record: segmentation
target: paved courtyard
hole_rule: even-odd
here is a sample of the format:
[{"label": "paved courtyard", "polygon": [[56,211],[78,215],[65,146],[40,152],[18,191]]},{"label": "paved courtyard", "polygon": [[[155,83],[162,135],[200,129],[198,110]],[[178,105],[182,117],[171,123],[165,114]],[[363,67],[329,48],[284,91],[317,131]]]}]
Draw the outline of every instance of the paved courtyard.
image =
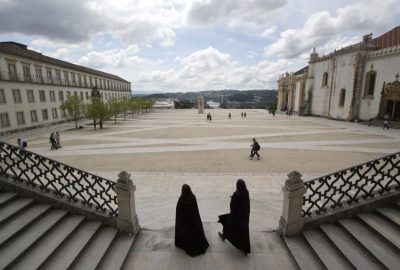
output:
[{"label": "paved courtyard", "polygon": [[[72,124],[57,126],[6,136],[5,140],[14,144],[18,136],[28,141],[30,150],[68,164],[116,181],[118,172],[125,170],[132,174],[132,178],[137,188],[135,195],[137,212],[143,230],[128,261],[127,269],[184,269],[265,269],[266,264],[272,269],[290,269],[294,267],[280,240],[273,231],[277,228],[282,206],[282,185],[291,171],[296,170],[303,174],[303,180],[329,173],[400,150],[400,131],[390,130],[322,118],[293,116],[289,118],[283,114],[278,114],[274,117],[263,110],[246,110],[247,118],[241,118],[241,110],[211,110],[213,122],[206,122],[206,115],[197,114],[197,110],[159,110],[124,120],[120,119],[117,124],[108,121],[103,130],[95,130],[90,126],[83,123],[84,129],[74,130]],[[173,247],[173,229],[176,203],[183,183],[189,184],[197,198],[201,215],[211,247],[205,256],[192,259]],[[218,215],[229,211],[229,201],[239,177],[246,181],[251,196],[251,212],[250,225],[253,251],[249,258],[236,254],[229,244],[220,242],[216,236],[219,226],[216,222]],[[60,131],[62,148],[56,151],[50,149],[48,138],[51,131]],[[261,144],[261,160],[249,160],[250,144],[253,137]],[[233,119],[227,119],[230,111]]]}]

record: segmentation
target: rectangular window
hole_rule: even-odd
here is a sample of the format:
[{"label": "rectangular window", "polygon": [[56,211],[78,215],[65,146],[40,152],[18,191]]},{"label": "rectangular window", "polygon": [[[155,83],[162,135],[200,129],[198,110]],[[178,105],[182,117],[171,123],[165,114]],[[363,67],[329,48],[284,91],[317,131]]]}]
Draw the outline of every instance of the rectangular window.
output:
[{"label": "rectangular window", "polygon": [[27,97],[28,103],[34,103],[35,101],[34,95],[34,91],[32,90],[27,90]]},{"label": "rectangular window", "polygon": [[8,64],[9,75],[9,79],[12,80],[17,80],[17,77],[16,68],[15,64]]},{"label": "rectangular window", "polygon": [[47,83],[52,84],[53,82],[52,73],[51,69],[46,69]]},{"label": "rectangular window", "polygon": [[64,96],[62,91],[59,91],[59,99],[60,101],[64,101]]},{"label": "rectangular window", "polygon": [[76,84],[75,73],[71,73],[71,81],[73,86],[77,85]]},{"label": "rectangular window", "polygon": [[65,111],[64,110],[60,110],[61,112],[61,117],[64,118],[65,118]]},{"label": "rectangular window", "polygon": [[9,117],[8,119],[8,114],[6,113],[0,113],[0,126],[1,128],[5,128],[10,126]]},{"label": "rectangular window", "polygon": [[97,84],[98,82],[96,77],[94,80],[94,81],[96,88],[98,85]]},{"label": "rectangular window", "polygon": [[69,91],[67,91],[67,99],[71,97],[71,92]]},{"label": "rectangular window", "polygon": [[69,80],[68,73],[66,72],[64,72],[64,83],[65,85],[69,85]]},{"label": "rectangular window", "polygon": [[6,99],[4,89],[0,89],[0,104],[5,104],[6,103]]},{"label": "rectangular window", "polygon": [[31,122],[33,123],[38,122],[37,114],[36,110],[32,110],[30,111],[31,115]]},{"label": "rectangular window", "polygon": [[42,112],[42,116],[43,120],[48,120],[48,113],[47,109],[43,109]]},{"label": "rectangular window", "polygon": [[93,81],[92,77],[89,77],[89,87],[91,88],[93,85]]},{"label": "rectangular window", "polygon": [[43,90],[39,90],[39,98],[41,102],[45,102],[46,100],[45,91]]},{"label": "rectangular window", "polygon": [[345,95],[346,91],[345,89],[341,89],[340,92],[339,103],[339,107],[343,107],[345,103]]},{"label": "rectangular window", "polygon": [[58,108],[52,108],[52,115],[53,119],[57,119],[58,118],[57,109]]},{"label": "rectangular window", "polygon": [[80,87],[82,87],[82,76],[80,75],[78,75],[78,82]]},{"label": "rectangular window", "polygon": [[83,77],[84,83],[84,87],[85,87],[89,86],[87,84],[87,80],[86,76]]},{"label": "rectangular window", "polygon": [[24,81],[26,81],[30,82],[31,80],[30,67],[28,66],[23,66]]},{"label": "rectangular window", "polygon": [[75,91],[73,92],[74,96],[77,96],[77,94],[78,96],[77,91]]},{"label": "rectangular window", "polygon": [[22,103],[21,94],[19,89],[13,89],[13,93],[14,103]]},{"label": "rectangular window", "polygon": [[61,72],[60,71],[56,71],[56,83],[61,84]]},{"label": "rectangular window", "polygon": [[55,91],[51,91],[49,92],[50,94],[50,101],[55,102],[56,100],[55,95]]},{"label": "rectangular window", "polygon": [[80,92],[80,99],[83,100],[84,98],[83,92]]},{"label": "rectangular window", "polygon": [[42,72],[41,68],[37,68],[35,69],[36,75],[36,80],[37,82],[41,82],[42,80]]},{"label": "rectangular window", "polygon": [[86,100],[90,99],[89,98],[89,95],[87,91],[85,94],[86,94]]},{"label": "rectangular window", "polygon": [[25,123],[24,115],[23,111],[18,112],[16,113],[17,115],[17,121],[18,125],[24,125]]}]

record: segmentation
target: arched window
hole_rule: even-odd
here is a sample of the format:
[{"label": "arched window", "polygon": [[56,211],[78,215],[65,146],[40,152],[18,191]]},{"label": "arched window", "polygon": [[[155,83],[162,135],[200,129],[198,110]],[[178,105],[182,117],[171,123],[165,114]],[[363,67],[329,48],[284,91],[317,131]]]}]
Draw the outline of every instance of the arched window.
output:
[{"label": "arched window", "polygon": [[341,89],[340,92],[339,103],[339,107],[343,107],[345,103],[345,97],[346,91],[345,89]]},{"label": "arched window", "polygon": [[377,72],[372,70],[366,73],[365,81],[364,94],[364,98],[373,98],[375,85],[376,80]]},{"label": "arched window", "polygon": [[322,82],[322,86],[327,86],[328,84],[328,73],[326,72],[324,72]]}]

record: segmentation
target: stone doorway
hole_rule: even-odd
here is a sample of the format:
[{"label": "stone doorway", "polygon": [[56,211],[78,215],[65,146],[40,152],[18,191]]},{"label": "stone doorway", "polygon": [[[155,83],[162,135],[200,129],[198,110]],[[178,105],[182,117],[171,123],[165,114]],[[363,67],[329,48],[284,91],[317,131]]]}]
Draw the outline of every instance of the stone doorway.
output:
[{"label": "stone doorway", "polygon": [[399,76],[397,73],[396,78],[394,82],[384,85],[381,97],[381,101],[380,105],[379,116],[380,118],[384,118],[385,115],[388,114],[391,120],[400,121],[400,81],[398,80]]}]

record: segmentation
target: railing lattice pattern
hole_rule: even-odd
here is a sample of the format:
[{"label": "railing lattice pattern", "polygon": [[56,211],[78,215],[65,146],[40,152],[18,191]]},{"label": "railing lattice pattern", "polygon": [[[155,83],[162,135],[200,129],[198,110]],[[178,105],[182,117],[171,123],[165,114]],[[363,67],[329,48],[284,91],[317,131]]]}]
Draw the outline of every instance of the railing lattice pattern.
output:
[{"label": "railing lattice pattern", "polygon": [[305,182],[306,192],[303,197],[302,217],[311,217],[327,211],[329,208],[333,209],[342,207],[346,204],[351,204],[360,200],[365,200],[369,198],[387,193],[391,191],[400,189],[400,152],[399,152],[377,159],[343,170]]},{"label": "railing lattice pattern", "polygon": [[10,178],[15,182],[24,183],[32,187],[39,187],[42,191],[51,193],[59,197],[68,199],[69,201],[78,202],[86,206],[93,207],[98,211],[108,213],[112,216],[118,216],[117,197],[113,189],[115,183],[111,181],[101,177],[78,169],[29,151],[23,150],[4,142],[0,141],[0,176],[4,176]]}]

